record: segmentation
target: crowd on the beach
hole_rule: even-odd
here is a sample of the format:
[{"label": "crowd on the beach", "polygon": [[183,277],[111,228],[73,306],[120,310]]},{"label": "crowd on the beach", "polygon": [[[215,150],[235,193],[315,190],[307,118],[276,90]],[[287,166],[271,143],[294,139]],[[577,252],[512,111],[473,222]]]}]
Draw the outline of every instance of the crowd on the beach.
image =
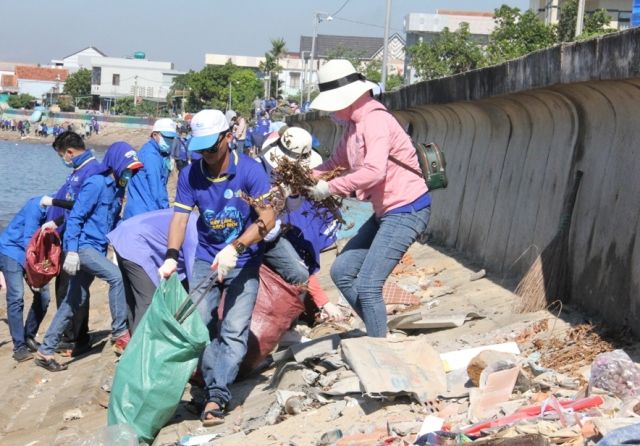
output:
[{"label": "crowd on the beach", "polygon": [[[371,85],[347,60],[332,60],[318,71],[320,94],[304,108],[328,112],[335,125],[343,127],[341,139],[325,161],[316,150],[320,141],[303,127],[288,126],[278,118],[282,107],[274,98],[256,99],[250,116],[210,109],[196,112],[189,121],[177,123],[169,118],[156,119],[147,142],[139,149],[122,140],[110,145],[100,163],[84,139],[99,128],[81,129],[39,127],[39,133],[56,135],[51,145],[70,173],[57,191],[29,199],[0,235],[0,268],[6,284],[7,314],[13,345],[13,357],[18,363],[32,359],[36,365],[54,373],[68,368],[56,355],[77,356],[91,350],[93,344],[88,326],[91,284],[97,278],[107,282],[111,325],[110,341],[116,354],[123,353],[140,324],[161,281],[177,274],[188,291],[196,290],[213,277],[218,285],[207,289],[206,299],[198,304],[198,311],[210,330],[210,343],[203,352],[199,368],[207,396],[201,418],[204,426],[222,423],[231,394],[229,388],[247,351],[249,328],[259,286],[259,268],[264,264],[289,284],[303,287],[302,299],[308,299],[322,319],[338,319],[345,316],[338,306],[330,301],[317,280],[321,252],[335,243],[339,224],[334,214],[322,210],[331,196],[351,197],[372,203],[374,212],[338,255],[331,267],[331,277],[345,299],[364,322],[367,336],[386,337],[386,312],[382,297],[382,285],[413,242],[425,231],[430,215],[430,196],[423,178],[413,172],[420,167],[411,140],[399,123],[373,95]],[[23,317],[26,251],[35,234],[58,234],[62,244],[61,271],[51,283],[36,287],[27,282],[34,296],[25,321]],[[284,160],[307,168],[313,184],[300,190],[275,179]],[[55,294],[57,310],[40,343],[36,336],[47,311],[51,294]],[[170,207],[167,183],[172,170],[179,171],[175,200]],[[299,112],[297,104],[287,104],[289,115]],[[20,124],[10,120],[8,127],[12,130]],[[218,308],[224,293],[224,308]]]},{"label": "crowd on the beach", "polygon": [[23,137],[30,136],[33,125],[34,135],[46,138],[51,135],[54,138],[66,131],[78,132],[83,138],[88,138],[94,134],[99,134],[100,126],[99,122],[93,116],[91,120],[79,125],[79,128],[73,123],[66,122],[62,123],[38,122],[33,124],[27,119],[18,120],[14,119],[0,119],[0,130],[4,131],[17,132]]}]

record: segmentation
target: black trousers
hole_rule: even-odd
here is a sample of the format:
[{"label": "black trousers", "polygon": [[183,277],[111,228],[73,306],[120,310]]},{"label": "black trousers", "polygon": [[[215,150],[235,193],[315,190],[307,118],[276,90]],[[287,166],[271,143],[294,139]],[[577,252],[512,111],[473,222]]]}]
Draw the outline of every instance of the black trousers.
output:
[{"label": "black trousers", "polygon": [[116,253],[117,257],[118,265],[122,273],[124,287],[128,308],[128,323],[130,332],[133,333],[151,303],[156,287],[143,268],[139,265],[123,258]]}]

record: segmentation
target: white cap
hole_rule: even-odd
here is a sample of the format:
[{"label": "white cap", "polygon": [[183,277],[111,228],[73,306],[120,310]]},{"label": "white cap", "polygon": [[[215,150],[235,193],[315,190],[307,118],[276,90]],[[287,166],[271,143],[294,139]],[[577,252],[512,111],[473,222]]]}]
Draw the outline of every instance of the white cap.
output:
[{"label": "white cap", "polygon": [[224,114],[219,110],[206,109],[199,112],[194,115],[191,121],[191,138],[189,142],[188,151],[194,151],[207,149],[213,146],[217,141],[221,132],[225,132],[229,130],[229,124],[226,119]]},{"label": "white cap", "polygon": [[263,156],[266,161],[272,168],[276,168],[279,157],[286,157],[291,160],[295,161],[299,161],[308,165],[308,167],[313,168],[322,163],[322,159],[320,155],[312,150],[312,136],[304,129],[297,127],[289,127],[283,131],[281,136],[276,132],[272,133],[265,141],[262,146]]},{"label": "white cap", "polygon": [[164,136],[171,138],[176,137],[176,130],[177,126],[175,122],[169,118],[163,118],[156,120],[153,126],[152,132],[160,132]]}]

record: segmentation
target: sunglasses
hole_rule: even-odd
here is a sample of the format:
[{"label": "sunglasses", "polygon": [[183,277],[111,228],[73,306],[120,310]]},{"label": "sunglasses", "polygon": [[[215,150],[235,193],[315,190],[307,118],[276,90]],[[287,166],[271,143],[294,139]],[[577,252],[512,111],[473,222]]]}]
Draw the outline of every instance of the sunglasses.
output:
[{"label": "sunglasses", "polygon": [[205,153],[214,154],[218,152],[220,144],[225,137],[226,133],[222,134],[221,134],[215,144],[209,148],[200,150],[201,153]]}]

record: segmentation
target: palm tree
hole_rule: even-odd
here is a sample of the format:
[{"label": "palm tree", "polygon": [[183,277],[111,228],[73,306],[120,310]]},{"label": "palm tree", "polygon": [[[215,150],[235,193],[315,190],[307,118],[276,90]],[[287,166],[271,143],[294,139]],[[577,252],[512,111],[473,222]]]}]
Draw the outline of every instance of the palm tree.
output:
[{"label": "palm tree", "polygon": [[282,71],[282,67],[279,63],[279,59],[286,53],[286,43],[283,38],[271,39],[272,49],[265,54],[265,62],[261,62],[259,66],[260,70],[267,74],[269,78],[269,95],[274,97],[277,95],[278,87],[278,74]]}]

